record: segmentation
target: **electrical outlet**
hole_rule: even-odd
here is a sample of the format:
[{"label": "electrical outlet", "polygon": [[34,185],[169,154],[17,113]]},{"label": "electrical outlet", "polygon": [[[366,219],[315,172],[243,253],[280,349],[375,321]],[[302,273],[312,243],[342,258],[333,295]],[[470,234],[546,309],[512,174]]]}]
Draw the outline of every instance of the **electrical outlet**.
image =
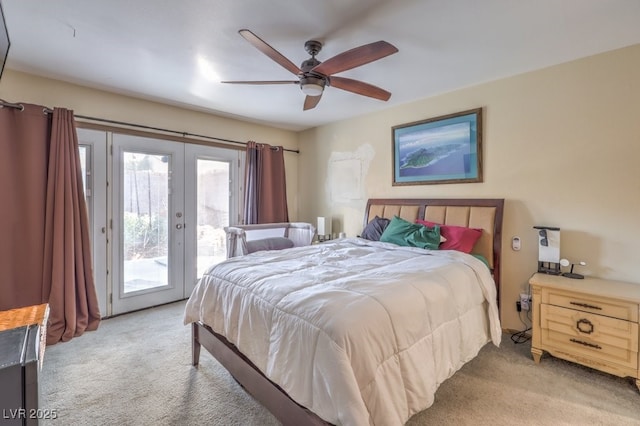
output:
[{"label": "electrical outlet", "polygon": [[520,296],[520,305],[522,310],[529,311],[531,303],[531,299],[529,295],[525,293],[521,293]]}]

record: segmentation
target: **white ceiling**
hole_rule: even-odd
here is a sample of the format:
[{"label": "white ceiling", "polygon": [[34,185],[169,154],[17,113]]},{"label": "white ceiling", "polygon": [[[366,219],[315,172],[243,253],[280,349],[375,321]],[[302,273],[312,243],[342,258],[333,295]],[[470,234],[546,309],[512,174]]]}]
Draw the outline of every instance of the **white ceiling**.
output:
[{"label": "white ceiling", "polygon": [[[464,87],[509,76],[640,42],[640,0],[629,0],[193,0],[2,0],[11,42],[6,68],[17,70],[156,101],[294,130],[301,130]],[[391,91],[391,100],[384,102],[328,87],[317,108],[303,112],[304,96],[297,85],[258,86],[221,84],[219,80],[291,80],[295,77],[244,40],[237,32],[244,27],[251,30],[297,65],[309,57],[303,43],[311,38],[325,43],[317,59],[322,61],[351,48],[383,39],[399,48],[398,53],[338,75],[358,79]]]}]

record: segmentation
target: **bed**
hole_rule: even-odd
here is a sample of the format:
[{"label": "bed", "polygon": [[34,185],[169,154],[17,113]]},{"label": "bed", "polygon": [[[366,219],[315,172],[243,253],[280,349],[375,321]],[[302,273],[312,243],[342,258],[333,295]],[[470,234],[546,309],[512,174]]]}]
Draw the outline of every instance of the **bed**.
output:
[{"label": "bed", "polygon": [[230,259],[209,269],[195,288],[185,308],[184,324],[192,324],[192,363],[198,365],[201,347],[210,352],[248,392],[268,409],[284,424],[337,424],[354,425],[367,424],[402,425],[414,414],[431,406],[439,385],[475,356],[489,342],[499,346],[501,335],[498,310],[503,199],[370,199],[367,203],[363,227],[376,218],[400,217],[410,222],[421,219],[440,224],[479,229],[483,232],[470,254],[452,250],[429,250],[355,238],[341,239],[325,243],[276,251],[264,251]]}]

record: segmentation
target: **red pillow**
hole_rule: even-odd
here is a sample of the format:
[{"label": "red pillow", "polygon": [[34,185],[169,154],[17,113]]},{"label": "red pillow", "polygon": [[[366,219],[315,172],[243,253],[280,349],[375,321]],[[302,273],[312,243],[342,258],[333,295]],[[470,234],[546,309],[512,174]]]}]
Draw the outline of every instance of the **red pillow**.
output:
[{"label": "red pillow", "polygon": [[441,234],[446,240],[439,245],[439,249],[444,250],[455,250],[470,254],[475,244],[482,235],[482,229],[448,225],[440,225],[433,222],[417,219],[416,223],[431,227],[435,225],[439,225]]}]

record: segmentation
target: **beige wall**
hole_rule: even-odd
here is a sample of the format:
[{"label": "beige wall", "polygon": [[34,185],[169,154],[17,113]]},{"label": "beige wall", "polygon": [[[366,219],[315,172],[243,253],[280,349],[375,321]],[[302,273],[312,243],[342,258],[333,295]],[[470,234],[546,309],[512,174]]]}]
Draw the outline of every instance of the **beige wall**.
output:
[{"label": "beige wall", "polygon": [[[561,227],[561,256],[574,261],[587,261],[587,267],[577,267],[576,272],[640,283],[638,248],[640,234],[640,44],[546,69],[488,83],[389,109],[385,111],[305,131],[300,136],[300,164],[299,204],[301,220],[313,221],[317,215],[333,216],[334,232],[343,230],[352,237],[360,232],[366,199],[372,197],[450,197],[506,198],[503,246],[502,293],[501,299],[503,328],[522,329],[515,307],[518,293],[527,289],[527,280],[537,267],[537,238],[533,225]],[[484,183],[392,187],[391,126],[478,107],[484,107]],[[330,160],[360,159],[363,167],[360,186],[337,179],[328,172]],[[511,250],[511,238],[516,235],[522,238],[522,249],[518,252]]]},{"label": "beige wall", "polygon": [[[178,131],[240,141],[253,140],[257,142],[280,145],[293,150],[298,149],[297,133],[289,131],[194,111],[80,86],[5,69],[0,84],[0,98],[10,102],[24,102],[43,105],[49,107],[62,107],[74,110],[75,114],[144,125]],[[298,154],[285,152],[285,163],[287,178],[287,191],[290,219],[298,220]]]},{"label": "beige wall", "polygon": [[[0,83],[0,98],[14,102],[21,101],[70,108],[79,114],[148,125],[236,140],[254,140],[300,150],[301,154],[286,153],[288,195],[291,219],[313,222],[316,216],[327,215],[334,219],[334,232],[344,231],[353,236],[361,232],[363,210],[368,197],[500,197],[506,199],[503,266],[502,317],[504,328],[521,329],[514,304],[519,292],[526,290],[528,277],[536,270],[537,242],[533,225],[559,226],[562,230],[562,257],[589,263],[578,272],[640,283],[637,262],[636,242],[640,237],[640,169],[637,165],[640,153],[640,45],[630,47],[538,71],[473,87],[389,109],[385,111],[297,133],[207,114],[6,70]],[[484,107],[484,183],[392,187],[391,182],[391,126],[477,107]],[[510,239],[516,235],[522,238],[522,251],[510,250]],[[362,165],[361,173],[350,172],[343,166]]]}]

